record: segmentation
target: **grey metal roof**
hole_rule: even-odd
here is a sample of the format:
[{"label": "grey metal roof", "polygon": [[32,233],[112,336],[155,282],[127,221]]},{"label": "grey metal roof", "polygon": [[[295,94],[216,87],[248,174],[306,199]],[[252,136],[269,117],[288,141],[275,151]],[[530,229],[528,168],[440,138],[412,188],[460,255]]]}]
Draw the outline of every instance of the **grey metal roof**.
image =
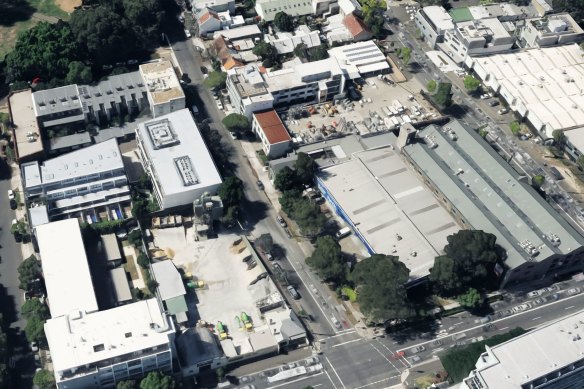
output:
[{"label": "grey metal roof", "polygon": [[50,140],[50,150],[57,150],[71,147],[76,146],[80,146],[86,144],[91,143],[91,136],[87,131],[82,133],[78,133],[66,136],[54,138]]},{"label": "grey metal roof", "polygon": [[[508,251],[507,265],[512,268],[520,265],[526,261],[541,261],[555,254],[567,254],[584,245],[584,239],[546,202],[527,184],[519,180],[519,175],[475,132],[464,127],[456,120],[440,128],[431,125],[418,133],[426,142],[418,142],[405,147],[404,151],[434,184],[446,196],[472,228],[492,233],[497,237],[497,243]],[[524,246],[530,246],[539,251],[539,254],[530,255]],[[552,234],[558,237],[560,242],[554,244],[551,240]]]},{"label": "grey metal roof", "polygon": [[171,260],[166,260],[159,262],[152,263],[152,268],[155,278],[158,283],[158,289],[162,300],[167,300],[178,296],[182,296],[186,294],[181,275]]},{"label": "grey metal roof", "polygon": [[224,356],[217,343],[216,337],[212,334],[210,330],[206,328],[196,327],[192,327],[177,335],[176,342],[178,354],[182,366],[193,366],[199,363],[209,361]]},{"label": "grey metal roof", "polygon": [[127,301],[132,300],[132,297],[126,273],[123,267],[118,267],[110,270],[110,275],[115,295],[117,302],[123,302]]},{"label": "grey metal roof", "polygon": [[121,260],[122,258],[120,250],[117,239],[115,234],[107,234],[101,236],[101,240],[102,248],[107,259],[107,261],[114,261]]},{"label": "grey metal roof", "polygon": [[39,91],[33,93],[33,99],[35,112],[37,117],[77,109],[81,109],[82,104],[81,104],[76,84]]}]

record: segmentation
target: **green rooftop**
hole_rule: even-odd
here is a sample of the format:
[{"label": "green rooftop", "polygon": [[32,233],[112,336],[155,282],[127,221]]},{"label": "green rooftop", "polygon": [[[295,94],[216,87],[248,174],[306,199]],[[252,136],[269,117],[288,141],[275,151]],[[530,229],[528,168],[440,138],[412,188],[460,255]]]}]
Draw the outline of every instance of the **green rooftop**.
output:
[{"label": "green rooftop", "polygon": [[449,13],[452,18],[454,23],[456,23],[468,21],[473,20],[472,14],[471,13],[468,7],[465,7],[461,8],[452,8],[449,12]]}]

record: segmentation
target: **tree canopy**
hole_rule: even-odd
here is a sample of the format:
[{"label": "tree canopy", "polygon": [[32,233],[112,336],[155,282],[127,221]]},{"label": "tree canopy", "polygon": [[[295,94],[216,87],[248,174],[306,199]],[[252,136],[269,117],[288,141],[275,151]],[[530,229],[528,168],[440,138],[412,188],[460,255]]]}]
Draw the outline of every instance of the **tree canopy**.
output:
[{"label": "tree canopy", "polygon": [[484,300],[480,292],[473,288],[469,288],[465,293],[459,295],[457,299],[461,306],[472,310],[473,309],[479,308],[482,304]]},{"label": "tree canopy", "polygon": [[262,65],[265,67],[270,68],[275,66],[279,66],[278,55],[276,48],[272,44],[265,42],[261,42],[256,44],[252,51],[253,54],[258,56],[263,59]]},{"label": "tree canopy", "polygon": [[123,380],[125,381],[121,381],[116,384],[116,389],[138,389],[138,385],[136,381],[132,380]]},{"label": "tree canopy", "polygon": [[28,291],[32,289],[34,285],[36,279],[40,277],[42,271],[40,261],[39,262],[33,254],[20,264],[18,268],[19,278],[20,283],[19,288],[23,290]]},{"label": "tree canopy", "polygon": [[347,267],[345,262],[344,262],[340,246],[331,236],[325,236],[317,238],[315,250],[311,256],[306,259],[306,263],[317,272],[320,277],[326,281],[331,281],[338,284],[344,282],[346,278]]},{"label": "tree canopy", "polygon": [[244,197],[243,184],[239,178],[235,176],[232,176],[225,179],[219,187],[217,192],[219,196],[222,200],[224,207],[239,206]]},{"label": "tree canopy", "polygon": [[446,108],[451,105],[452,101],[452,96],[451,89],[452,85],[449,83],[439,83],[437,90],[433,97],[435,102],[443,108]]},{"label": "tree canopy", "polygon": [[376,254],[357,263],[350,277],[355,284],[358,295],[358,301],[363,312],[371,321],[378,322],[394,319],[405,319],[411,317],[413,312],[406,293],[405,284],[408,280],[410,271],[397,257]]},{"label": "tree canopy", "polygon": [[545,176],[541,175],[536,175],[532,177],[532,186],[537,189],[540,189],[543,185],[545,181]]},{"label": "tree canopy", "polygon": [[285,32],[290,32],[294,31],[294,22],[292,17],[286,13],[284,12],[279,12],[275,15],[273,23],[280,31]]},{"label": "tree canopy", "polygon": [[226,127],[228,131],[237,133],[241,133],[245,132],[250,129],[250,125],[249,121],[247,117],[243,115],[235,113],[231,113],[225,117],[222,121],[223,125]]},{"label": "tree canopy", "polygon": [[496,237],[492,234],[477,230],[462,230],[447,237],[448,243],[445,247],[445,255],[436,258],[434,265],[430,272],[429,278],[437,292],[444,296],[451,296],[462,292],[471,287],[482,290],[496,286],[496,279],[494,268],[499,258],[499,250],[496,244]]},{"label": "tree canopy", "polygon": [[289,190],[296,188],[298,184],[298,178],[295,170],[291,169],[290,167],[286,166],[277,173],[274,182],[275,188],[283,192]]},{"label": "tree canopy", "polygon": [[326,217],[320,212],[320,208],[316,205],[312,204],[309,200],[304,197],[302,197],[300,192],[296,190],[291,190],[283,193],[279,200],[282,206],[282,210],[289,216],[296,221],[303,233],[308,236],[314,236],[319,234],[323,229],[326,222]]},{"label": "tree canopy", "polygon": [[207,88],[212,89],[220,89],[225,88],[226,83],[227,73],[219,71],[214,71],[209,73],[207,78],[205,79],[203,83]]},{"label": "tree canopy", "polygon": [[314,176],[316,169],[316,164],[312,158],[306,153],[300,152],[296,161],[294,166],[295,168],[298,181],[301,184],[311,184],[314,180]]},{"label": "tree canopy", "polygon": [[43,369],[36,372],[33,378],[33,383],[41,389],[51,389],[55,387],[56,382],[53,374],[47,370]]},{"label": "tree canopy", "polygon": [[267,233],[261,235],[256,239],[255,244],[259,248],[265,253],[269,253],[273,249],[274,243],[271,234]]},{"label": "tree canopy", "polygon": [[377,37],[381,32],[384,22],[383,12],[387,11],[387,3],[383,0],[361,0],[360,3],[362,7],[361,11],[363,16],[363,20],[365,24],[370,28],[372,33]]},{"label": "tree canopy", "polygon": [[157,371],[149,372],[146,377],[141,380],[140,385],[140,389],[173,389],[177,386],[173,378],[162,373]]},{"label": "tree canopy", "polygon": [[436,91],[437,85],[436,81],[434,80],[429,80],[426,85],[428,92],[433,93]]},{"label": "tree canopy", "polygon": [[464,77],[463,81],[465,88],[468,92],[472,93],[476,92],[479,88],[481,84],[480,80],[477,79],[471,75],[468,75]]}]

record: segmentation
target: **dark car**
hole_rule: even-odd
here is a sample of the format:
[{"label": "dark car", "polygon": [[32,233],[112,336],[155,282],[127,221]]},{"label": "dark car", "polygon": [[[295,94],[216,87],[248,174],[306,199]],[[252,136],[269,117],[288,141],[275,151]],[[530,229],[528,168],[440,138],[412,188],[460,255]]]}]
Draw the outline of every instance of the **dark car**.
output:
[{"label": "dark car", "polygon": [[257,185],[260,190],[264,190],[264,186],[261,180],[258,180],[256,184],[257,184]]},{"label": "dark car", "polygon": [[10,207],[13,211],[14,210],[17,208],[17,203],[15,199],[10,199]]},{"label": "dark car", "polygon": [[489,102],[488,105],[492,107],[498,106],[501,103],[497,100],[493,100]]},{"label": "dark car", "polygon": [[208,74],[208,68],[204,66],[201,66],[200,69],[203,74]]}]

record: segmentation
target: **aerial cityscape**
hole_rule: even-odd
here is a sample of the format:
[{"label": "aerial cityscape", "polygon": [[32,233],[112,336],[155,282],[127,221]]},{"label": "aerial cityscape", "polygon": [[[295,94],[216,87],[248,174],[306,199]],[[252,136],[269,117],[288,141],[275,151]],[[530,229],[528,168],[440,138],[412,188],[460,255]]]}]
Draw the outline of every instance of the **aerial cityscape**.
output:
[{"label": "aerial cityscape", "polygon": [[584,388],[584,1],[570,0],[0,0],[0,325],[0,388],[70,389],[101,388],[130,389],[215,388],[232,389],[565,389]]}]

